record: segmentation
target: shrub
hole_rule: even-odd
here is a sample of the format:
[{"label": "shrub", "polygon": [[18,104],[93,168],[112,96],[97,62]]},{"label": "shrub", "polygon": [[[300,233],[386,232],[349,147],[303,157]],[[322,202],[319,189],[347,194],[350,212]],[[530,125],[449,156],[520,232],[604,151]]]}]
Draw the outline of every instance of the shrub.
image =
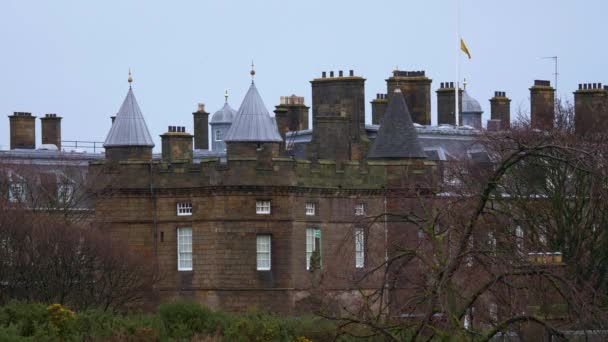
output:
[{"label": "shrub", "polygon": [[5,329],[5,332],[8,333],[13,330],[20,336],[25,337],[30,337],[35,335],[40,330],[48,330],[47,321],[48,314],[45,306],[41,304],[20,302],[21,301],[12,301],[0,308],[0,326],[6,328],[13,327],[9,329]]},{"label": "shrub", "polygon": [[230,323],[230,316],[220,312],[215,312],[194,302],[184,301],[177,301],[169,303],[160,304],[158,311],[166,335],[178,339],[189,339],[197,334],[214,335],[218,332],[222,332]]}]

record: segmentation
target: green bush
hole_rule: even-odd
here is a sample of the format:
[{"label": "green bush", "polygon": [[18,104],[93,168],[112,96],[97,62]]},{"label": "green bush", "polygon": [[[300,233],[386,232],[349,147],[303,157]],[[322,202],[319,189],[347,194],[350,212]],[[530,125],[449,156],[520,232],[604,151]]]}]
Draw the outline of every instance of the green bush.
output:
[{"label": "green bush", "polygon": [[177,301],[169,303],[161,304],[158,309],[159,316],[166,335],[179,340],[186,340],[190,339],[195,335],[214,335],[223,331],[230,325],[231,317],[221,312],[215,312],[208,308],[194,302],[184,301]]},{"label": "green bush", "polygon": [[34,303],[28,303],[17,301],[12,301],[0,308],[0,326],[6,328],[13,327],[10,329],[4,329],[8,333],[14,329],[19,336],[26,337],[30,337],[36,335],[41,330],[48,330],[47,310],[45,305]]}]

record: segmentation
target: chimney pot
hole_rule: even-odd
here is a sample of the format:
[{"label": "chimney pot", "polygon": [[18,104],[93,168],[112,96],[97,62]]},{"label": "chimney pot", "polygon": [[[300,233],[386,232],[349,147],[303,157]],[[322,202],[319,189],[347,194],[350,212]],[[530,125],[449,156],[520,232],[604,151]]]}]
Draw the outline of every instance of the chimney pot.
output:
[{"label": "chimney pot", "polygon": [[339,77],[343,77],[343,71],[341,70],[339,70]]},{"label": "chimney pot", "polygon": [[354,76],[354,70],[350,69],[352,70],[349,70],[349,76],[352,76],[350,77]]},{"label": "chimney pot", "polygon": [[322,73],[322,78],[326,78],[326,73],[324,70]]},{"label": "chimney pot", "polygon": [[334,72],[332,71],[330,71],[330,78],[333,78],[334,76]]}]

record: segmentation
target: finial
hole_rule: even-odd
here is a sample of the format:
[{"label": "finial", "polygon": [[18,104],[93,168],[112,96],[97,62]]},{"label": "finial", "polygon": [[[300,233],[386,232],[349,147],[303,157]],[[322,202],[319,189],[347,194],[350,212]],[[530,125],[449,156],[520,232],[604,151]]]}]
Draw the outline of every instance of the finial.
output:
[{"label": "finial", "polygon": [[466,90],[467,83],[466,78],[464,78],[463,83],[463,89]]},{"label": "finial", "polygon": [[226,104],[227,102],[228,96],[228,92],[226,89],[224,94],[225,100]]},{"label": "finial", "polygon": [[131,89],[131,84],[133,81],[133,80],[130,68],[129,67],[128,76],[128,80],[129,86]]},{"label": "finial", "polygon": [[255,73],[254,66],[255,66],[253,61],[252,59],[251,68],[250,74],[252,78],[252,83],[254,79],[254,78],[256,71]]}]

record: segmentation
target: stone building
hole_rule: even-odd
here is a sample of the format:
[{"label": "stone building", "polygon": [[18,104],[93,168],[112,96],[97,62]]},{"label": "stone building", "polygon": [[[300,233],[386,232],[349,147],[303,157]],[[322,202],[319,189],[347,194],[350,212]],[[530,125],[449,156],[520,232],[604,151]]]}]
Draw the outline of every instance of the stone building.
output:
[{"label": "stone building", "polygon": [[[11,116],[11,151],[0,151],[0,161],[11,168],[25,160],[52,168],[71,163],[95,176],[96,189],[104,192],[90,203],[91,219],[113,238],[127,241],[132,248],[153,255],[162,279],[157,288],[161,300],[179,297],[192,298],[212,307],[238,311],[257,306],[287,313],[296,313],[310,310],[312,292],[319,290],[334,294],[337,301],[349,302],[356,299],[359,290],[373,291],[381,279],[371,277],[354,288],[352,280],[383,261],[391,251],[389,241],[419,241],[418,232],[406,230],[401,225],[378,222],[367,225],[364,218],[414,207],[421,193],[430,196],[447,181],[442,171],[442,163],[466,159],[482,152],[475,141],[481,130],[481,106],[462,89],[461,101],[464,126],[455,126],[455,90],[453,82],[442,83],[436,93],[440,126],[430,126],[431,80],[422,72],[397,72],[387,79],[387,94],[378,94],[372,104],[373,124],[365,123],[365,79],[350,72],[346,75],[341,71],[312,80],[312,130],[308,124],[308,109],[302,97],[290,96],[281,100],[271,116],[253,80],[237,112],[226,103],[210,118],[203,105],[193,114],[194,136],[176,123],[161,135],[161,153],[153,153],[154,144],[131,86],[106,138],[104,154],[80,154],[61,149],[60,120],[43,125],[43,143],[55,143],[56,151],[36,149],[32,114],[17,113]],[[492,129],[507,129],[510,118],[509,101],[503,92],[498,92],[492,100]],[[542,89],[532,89],[534,114],[550,119],[552,103],[542,100],[552,94],[546,82],[537,82]],[[586,91],[576,98],[589,102]],[[550,120],[536,121],[548,128]],[[211,126],[211,150],[207,143]],[[534,94],[539,92],[543,99],[535,100]]]}]

